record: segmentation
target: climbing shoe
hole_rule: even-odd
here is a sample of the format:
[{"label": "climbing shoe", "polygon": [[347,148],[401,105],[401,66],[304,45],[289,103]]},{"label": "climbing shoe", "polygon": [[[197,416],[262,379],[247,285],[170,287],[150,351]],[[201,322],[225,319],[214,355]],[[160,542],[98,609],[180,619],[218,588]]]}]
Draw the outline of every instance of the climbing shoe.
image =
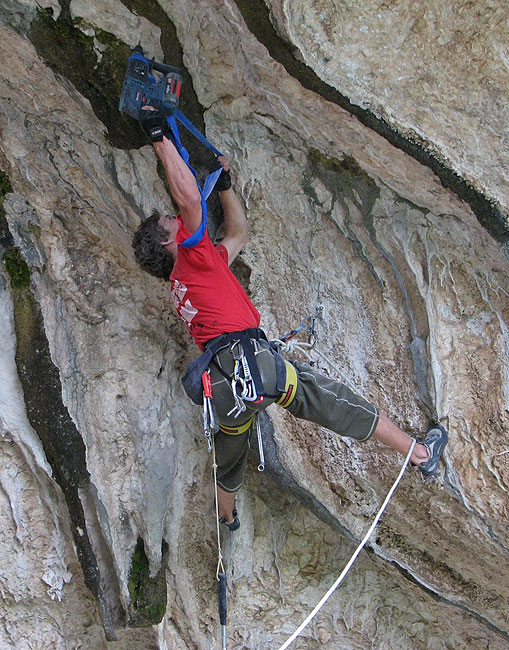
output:
[{"label": "climbing shoe", "polygon": [[419,468],[422,474],[426,477],[430,476],[436,472],[439,461],[446,446],[448,441],[448,435],[445,429],[439,424],[433,424],[428,430],[425,438],[422,444],[429,450],[429,459],[426,461],[420,464]]},{"label": "climbing shoe", "polygon": [[146,135],[150,138],[152,142],[159,142],[163,140],[163,135],[169,136],[170,130],[165,116],[156,110],[146,109],[144,110],[140,110],[139,117],[139,122],[142,129]]},{"label": "climbing shoe", "polygon": [[232,514],[234,518],[232,522],[229,523],[225,521],[222,517],[219,517],[219,522],[224,525],[232,532],[238,530],[240,527],[240,523],[239,519],[237,515],[237,511],[234,509]]}]

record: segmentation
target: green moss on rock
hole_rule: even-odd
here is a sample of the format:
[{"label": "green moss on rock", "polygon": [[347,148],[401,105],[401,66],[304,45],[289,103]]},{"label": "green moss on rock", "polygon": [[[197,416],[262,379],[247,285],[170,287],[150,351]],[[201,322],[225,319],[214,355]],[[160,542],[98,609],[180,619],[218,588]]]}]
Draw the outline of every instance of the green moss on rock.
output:
[{"label": "green moss on rock", "polygon": [[28,266],[22,258],[21,254],[18,248],[14,246],[14,242],[10,233],[3,208],[3,201],[5,197],[11,190],[10,180],[5,172],[0,171],[0,257],[10,277],[13,288],[23,288],[29,286],[30,280],[30,274]]},{"label": "green moss on rock", "polygon": [[[139,538],[131,560],[131,567],[129,577],[128,587],[131,599],[131,609],[128,623],[132,627],[150,627],[161,622],[166,610],[167,600],[165,573],[163,567],[154,578],[150,578],[148,560],[145,553],[143,540]],[[166,553],[163,546],[163,566]]]},{"label": "green moss on rock", "polygon": [[2,257],[6,270],[10,277],[13,288],[19,288],[28,287],[30,283],[30,273],[29,268],[25,261],[22,258],[19,249],[15,247],[11,247],[6,251]]},{"label": "green moss on rock", "polygon": [[[127,61],[131,48],[111,34],[90,25],[81,19],[73,20],[69,11],[69,1],[62,0],[62,12],[55,21],[51,10],[39,9],[31,27],[29,37],[41,57],[54,72],[66,78],[89,100],[96,115],[106,126],[111,143],[118,148],[136,148],[146,144],[146,139],[135,120],[119,111],[119,100]],[[101,57],[99,61],[95,47],[96,41],[101,45]],[[84,30],[93,31],[94,35],[88,35]]]},{"label": "green moss on rock", "polygon": [[6,173],[0,170],[0,203],[4,201],[5,195],[11,191],[11,186],[10,181]]}]

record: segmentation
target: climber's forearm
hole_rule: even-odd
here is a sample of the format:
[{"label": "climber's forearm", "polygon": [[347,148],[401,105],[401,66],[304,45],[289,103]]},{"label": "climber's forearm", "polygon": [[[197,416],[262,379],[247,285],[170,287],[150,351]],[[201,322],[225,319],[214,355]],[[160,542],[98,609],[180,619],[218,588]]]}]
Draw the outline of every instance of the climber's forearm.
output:
[{"label": "climber's forearm", "polygon": [[154,147],[157,154],[163,165],[168,181],[172,197],[177,205],[184,224],[189,231],[193,233],[198,229],[201,223],[202,219],[201,196],[194,176],[189,168],[179,154],[173,143],[165,137],[161,142],[154,142]]}]

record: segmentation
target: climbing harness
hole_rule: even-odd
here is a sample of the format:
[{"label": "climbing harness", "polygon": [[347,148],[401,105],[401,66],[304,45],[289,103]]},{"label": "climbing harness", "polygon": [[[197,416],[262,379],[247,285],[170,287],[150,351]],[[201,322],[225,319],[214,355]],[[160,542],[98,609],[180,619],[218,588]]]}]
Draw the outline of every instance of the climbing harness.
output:
[{"label": "climbing harness", "polygon": [[414,438],[411,445],[399,474],[387,495],[383,503],[374,520],[363,539],[356,549],[349,561],[338,578],[304,621],[287,640],[277,650],[286,650],[289,646],[300,634],[310,622],[341,583],[346,576],[357,557],[362,549],[368,541],[391,498],[403,475],[410,460],[416,441]]},{"label": "climbing harness", "polygon": [[[234,406],[227,414],[236,418],[246,411],[245,401],[254,404],[259,404],[263,402],[264,397],[271,398],[279,397],[284,388],[285,374],[285,362],[279,354],[275,352],[276,374],[276,395],[268,394],[265,390],[256,358],[256,353],[259,340],[267,340],[263,330],[256,328],[242,331],[223,334],[207,344],[203,356],[213,352],[210,361],[222,376],[229,382],[234,400]],[[234,362],[232,375],[228,374],[214,358],[217,353],[227,347],[226,343],[231,343],[230,349]]]}]

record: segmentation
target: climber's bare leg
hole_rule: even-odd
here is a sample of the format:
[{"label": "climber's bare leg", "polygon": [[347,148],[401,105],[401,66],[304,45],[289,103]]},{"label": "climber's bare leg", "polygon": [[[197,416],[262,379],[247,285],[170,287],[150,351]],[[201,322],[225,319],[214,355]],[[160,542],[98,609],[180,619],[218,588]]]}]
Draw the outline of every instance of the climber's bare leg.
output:
[{"label": "climber's bare leg", "polygon": [[232,523],[234,519],[233,511],[235,504],[235,497],[236,493],[227,492],[221,488],[222,487],[217,486],[219,514],[227,523]]},{"label": "climber's bare leg", "polygon": [[[400,429],[384,414],[380,412],[379,420],[374,433],[373,438],[392,448],[405,456],[408,452],[413,441],[413,439]],[[410,461],[417,466],[428,460],[429,456],[428,450],[424,445],[417,443],[414,448]]]}]

